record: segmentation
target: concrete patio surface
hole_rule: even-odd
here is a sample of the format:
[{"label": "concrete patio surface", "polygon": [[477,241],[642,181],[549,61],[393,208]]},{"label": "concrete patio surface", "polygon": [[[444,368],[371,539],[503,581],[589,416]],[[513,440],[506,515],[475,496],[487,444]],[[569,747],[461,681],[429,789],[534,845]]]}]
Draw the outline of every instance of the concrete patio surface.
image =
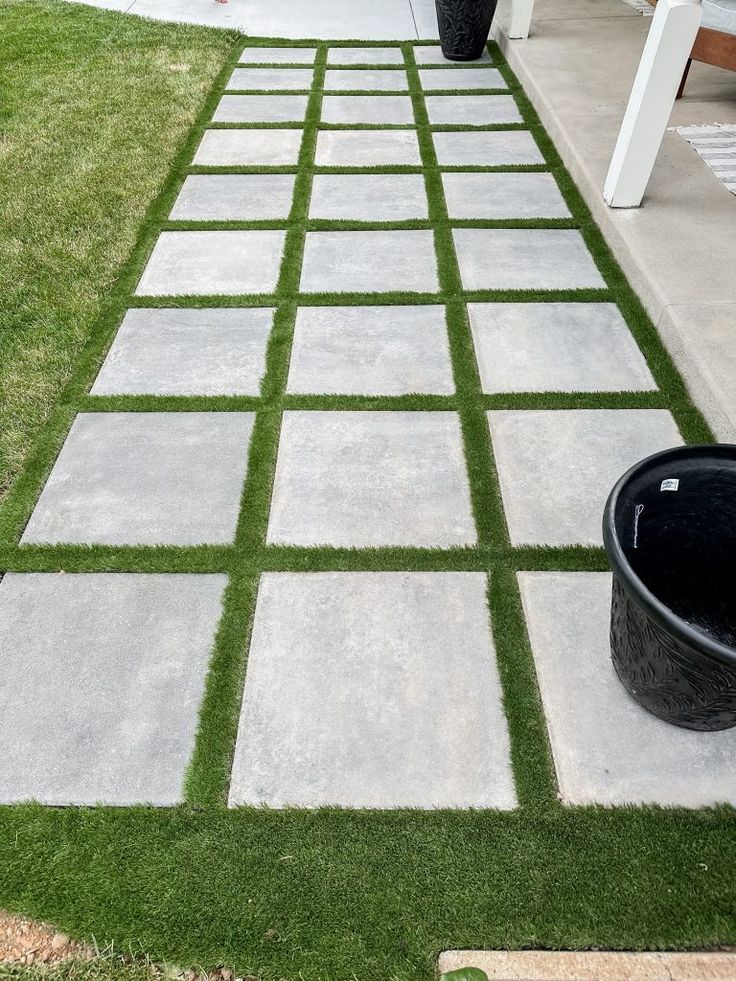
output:
[{"label": "concrete patio surface", "polygon": [[[501,0],[492,31],[571,173],[622,268],[647,309],[702,411],[721,441],[736,440],[736,199],[717,179],[686,141],[670,129],[666,134],[641,209],[609,209],[603,201],[602,187],[650,22],[618,0],[537,0],[529,39],[509,41],[504,33],[512,0]],[[736,74],[694,62],[683,99],[676,104],[669,126],[736,122]]]}]

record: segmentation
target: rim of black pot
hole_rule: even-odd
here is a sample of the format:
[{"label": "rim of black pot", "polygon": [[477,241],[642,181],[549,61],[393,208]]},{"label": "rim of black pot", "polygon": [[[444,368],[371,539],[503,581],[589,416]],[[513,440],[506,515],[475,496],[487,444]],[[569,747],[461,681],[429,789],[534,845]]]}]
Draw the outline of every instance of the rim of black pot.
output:
[{"label": "rim of black pot", "polygon": [[653,454],[637,463],[622,475],[613,488],[606,503],[603,518],[603,541],[613,571],[647,614],[668,632],[687,646],[696,648],[700,653],[736,668],[736,650],[714,639],[704,632],[696,628],[680,617],[654,595],[636,573],[627,559],[619,540],[615,525],[615,515],[619,496],[628,483],[641,471],[666,462],[701,456],[724,456],[736,462],[736,444],[716,443],[686,445],[669,449]]}]

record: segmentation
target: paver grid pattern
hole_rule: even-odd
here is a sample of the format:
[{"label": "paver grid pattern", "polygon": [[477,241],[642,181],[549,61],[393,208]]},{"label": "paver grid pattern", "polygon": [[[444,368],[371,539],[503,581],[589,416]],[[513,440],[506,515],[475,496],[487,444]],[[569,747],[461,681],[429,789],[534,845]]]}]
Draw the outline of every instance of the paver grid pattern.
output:
[{"label": "paver grid pattern", "polygon": [[[200,391],[192,340],[208,321],[206,314],[178,336],[175,312],[162,315],[170,330],[156,347],[123,331],[113,343],[92,394],[77,398],[78,420],[98,412],[224,412],[253,414],[241,440],[240,512],[231,542],[203,534],[146,549],[135,525],[119,521],[114,545],[96,546],[79,518],[85,487],[74,502],[74,534],[65,535],[65,511],[42,493],[29,527],[54,527],[56,547],[25,531],[23,546],[4,550],[18,571],[145,571],[229,574],[223,612],[202,700],[199,729],[182,794],[195,804],[257,803],[257,767],[269,758],[268,719],[259,728],[257,694],[243,695],[251,627],[255,619],[260,680],[286,678],[290,664],[263,663],[281,623],[280,595],[297,609],[309,594],[299,576],[320,572],[352,576],[340,609],[311,627],[311,651],[336,648],[335,631],[348,631],[369,593],[360,577],[381,572],[421,576],[479,573],[488,587],[480,618],[493,624],[481,702],[465,721],[477,746],[485,735],[496,747],[493,761],[468,760],[470,778],[453,798],[452,782],[406,800],[381,778],[373,799],[351,790],[352,806],[512,806],[536,798],[554,799],[555,787],[531,654],[524,644],[516,569],[605,569],[600,543],[588,529],[578,537],[567,513],[560,536],[554,509],[571,507],[569,494],[544,504],[554,534],[511,543],[505,520],[503,494],[514,494],[512,478],[497,470],[490,436],[495,419],[521,425],[529,409],[550,420],[553,444],[524,442],[526,477],[538,470],[546,496],[567,476],[557,462],[576,450],[564,442],[584,409],[618,434],[617,458],[624,466],[629,435],[651,450],[680,439],[667,395],[657,387],[623,320],[611,316],[612,294],[550,174],[547,160],[528,132],[504,67],[442,65],[437,46],[385,45],[372,63],[361,64],[359,49],[324,44],[268,58],[268,48],[248,49],[223,75],[219,100],[173,196],[129,306],[140,320],[146,310],[259,310],[260,333],[249,338],[247,321],[221,388],[212,390],[215,357],[228,361],[226,332],[203,364]],[[370,770],[409,751],[410,743],[378,740],[369,696],[334,716],[338,730],[325,734],[310,716],[302,764],[341,766],[339,726],[366,726],[369,757],[350,764]],[[429,327],[443,310],[447,340],[412,346],[410,334],[381,349],[395,307],[427,310]],[[599,367],[600,391],[551,353],[540,307],[560,313],[559,328]],[[494,342],[481,332],[496,330],[494,304],[523,326],[526,349],[494,367]],[[591,473],[586,514],[602,508],[601,468],[606,448],[595,444],[580,466]],[[230,510],[238,506],[231,479],[218,471],[218,427],[212,427],[211,477]],[[391,670],[402,673],[401,617],[392,628],[377,624],[371,642],[397,651]],[[118,484],[96,491],[95,505],[126,509],[136,487]],[[348,332],[362,306],[372,326],[365,339],[346,343],[338,337],[342,307]],[[418,705],[443,685],[433,668],[414,664]],[[305,335],[310,310],[333,377],[326,379]],[[252,797],[230,789],[237,724],[243,737],[263,751],[259,760],[238,746],[232,786],[256,787]],[[333,773],[324,775],[313,803],[342,803]],[[534,528],[534,494],[512,500],[518,523]],[[156,448],[143,440],[130,464],[156,469]],[[563,318],[568,304],[590,309],[598,330],[584,336],[584,314]],[[342,675],[344,691],[371,671],[357,659]],[[313,675],[305,678],[308,705],[328,696]],[[478,594],[474,586],[461,619],[478,622]],[[29,516],[19,509],[8,536],[16,542]],[[273,577],[268,603],[257,601],[261,575]],[[499,785],[467,792],[476,763],[479,777]],[[418,363],[405,377],[390,361],[403,356]],[[261,799],[276,805],[288,796],[282,783]],[[70,435],[68,450],[84,472],[96,459],[83,460]],[[185,390],[172,389],[177,357],[182,361]],[[388,714],[408,709],[384,690]],[[408,623],[420,616],[425,597],[405,610]],[[160,386],[150,363],[151,353],[162,359]],[[274,316],[264,360],[263,326]],[[609,381],[599,358],[616,360]],[[609,332],[594,313],[605,304]],[[438,460],[423,472],[415,457]],[[587,495],[583,477],[574,506]],[[279,736],[299,742],[300,730]],[[136,350],[147,362],[135,368]]]}]

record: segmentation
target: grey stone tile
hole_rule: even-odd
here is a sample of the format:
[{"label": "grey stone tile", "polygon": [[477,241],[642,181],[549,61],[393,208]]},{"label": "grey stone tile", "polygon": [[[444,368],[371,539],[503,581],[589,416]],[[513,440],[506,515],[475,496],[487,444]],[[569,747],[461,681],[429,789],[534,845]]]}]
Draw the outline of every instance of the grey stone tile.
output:
[{"label": "grey stone tile", "polygon": [[432,134],[437,158],[440,166],[498,166],[544,164],[544,158],[530,132],[520,130],[502,131],[469,131],[461,130],[436,132]]},{"label": "grey stone tile", "polygon": [[73,424],[21,539],[22,543],[60,542],[117,545],[185,545],[230,543],[234,538],[254,417],[253,413],[207,412],[128,412],[78,414]]},{"label": "grey stone tile", "polygon": [[546,173],[471,173],[453,172],[442,175],[449,217],[459,219],[488,219],[567,218],[571,215],[553,176]]},{"label": "grey stone tile", "polygon": [[170,214],[170,220],[205,221],[245,221],[269,219],[286,219],[291,209],[295,178],[294,174],[198,174],[187,176]]},{"label": "grey stone tile", "polygon": [[344,124],[409,125],[415,124],[411,100],[408,95],[367,96],[357,95],[325,95],[322,102],[322,121],[327,123]]},{"label": "grey stone tile", "polygon": [[269,47],[246,47],[238,60],[243,64],[313,64],[316,54],[316,48],[298,47]]},{"label": "grey stone tile", "polygon": [[466,290],[517,289],[532,289],[545,290],[591,288],[605,288],[605,283],[578,231],[563,229],[490,229],[465,228],[452,230],[463,285]]},{"label": "grey stone tile", "polygon": [[246,95],[224,94],[220,100],[213,116],[213,121],[229,123],[271,123],[304,122],[308,101],[308,95]]},{"label": "grey stone tile", "polygon": [[423,174],[316,174],[313,179],[309,216],[315,219],[378,221],[401,221],[413,219],[427,219],[428,207]]},{"label": "grey stone tile", "polygon": [[0,803],[7,804],[32,799],[47,805],[141,804],[174,805],[181,802],[185,772],[193,750],[209,657],[221,612],[221,599],[226,583],[225,575],[162,574],[6,574],[0,585],[0,729],[4,760],[0,772]]},{"label": "grey stone tile", "polygon": [[518,578],[563,802],[576,805],[658,804],[696,807],[725,803],[736,804],[736,729],[707,733],[679,729],[647,713],[624,691],[611,664],[609,634],[612,577],[607,573],[524,572]]},{"label": "grey stone tile", "polygon": [[348,69],[338,70],[330,69],[325,72],[325,91],[350,90],[355,91],[359,90],[388,91],[396,92],[409,90],[405,71],[394,69],[381,70],[377,69]]},{"label": "grey stone tile", "polygon": [[193,160],[193,164],[199,166],[288,166],[297,164],[302,140],[302,129],[278,129],[270,128],[265,130],[245,129],[216,129],[206,131]]},{"label": "grey stone tile", "polygon": [[522,122],[523,121],[512,95],[426,95],[425,100],[430,125],[463,125],[476,126]]},{"label": "grey stone tile", "polygon": [[638,461],[656,452],[683,443],[671,414],[663,410],[598,410],[546,410],[490,411],[488,418],[506,517],[512,544],[561,546],[577,544],[600,546],[603,509],[610,490],[621,475]]},{"label": "grey stone tile", "polygon": [[[450,68],[461,68],[465,63],[459,63],[446,59],[442,53],[441,45],[414,45],[414,52],[415,60],[418,65],[433,65],[440,64]],[[480,58],[470,64],[491,63],[491,58],[489,52],[484,50]]]},{"label": "grey stone tile", "polygon": [[335,64],[354,65],[374,65],[381,64],[404,65],[403,51],[395,47],[334,47],[329,49],[327,61],[329,65]]},{"label": "grey stone tile", "polygon": [[636,391],[656,389],[656,384],[616,305],[601,303],[492,303],[467,305],[483,390],[487,393],[563,391],[567,392]]},{"label": "grey stone tile", "polygon": [[356,808],[436,807],[513,809],[517,804],[509,756],[509,740],[489,623],[485,575],[471,572],[330,572],[326,573],[265,573],[260,583],[228,804],[312,807],[334,805]]},{"label": "grey stone tile", "polygon": [[315,162],[317,166],[373,167],[395,165],[421,166],[421,159],[416,132],[412,130],[367,130],[323,130],[318,133]]},{"label": "grey stone tile", "polygon": [[91,391],[92,395],[258,395],[265,368],[266,348],[273,320],[273,310],[264,308],[180,309],[141,309],[128,310]]},{"label": "grey stone tile", "polygon": [[277,284],[285,240],[285,232],[278,230],[235,230],[231,231],[196,231],[162,232],[152,252],[136,290],[136,295],[147,296],[184,295],[241,295],[273,292]]},{"label": "grey stone tile", "polygon": [[367,547],[382,546],[449,547],[475,543],[476,539],[459,420],[454,412],[328,411],[286,411],[283,420],[267,539],[270,543],[309,546]]},{"label": "grey stone tile", "polygon": [[403,230],[381,231],[367,231],[307,232],[300,290],[308,293],[321,292],[438,292],[438,283],[433,233],[428,230]]},{"label": "grey stone tile", "polygon": [[384,305],[351,307],[303,307],[298,310],[289,373],[288,392],[298,394],[400,395],[412,393],[453,394],[454,388],[444,306],[390,306]]},{"label": "grey stone tile", "polygon": [[313,78],[313,69],[293,68],[275,68],[256,67],[252,68],[235,68],[226,86],[227,90],[250,90],[273,91],[306,90],[311,89]]},{"label": "grey stone tile", "polygon": [[445,68],[419,70],[420,83],[424,91],[446,90],[501,89],[508,89],[498,69],[486,67],[480,68],[457,68],[449,73]]}]

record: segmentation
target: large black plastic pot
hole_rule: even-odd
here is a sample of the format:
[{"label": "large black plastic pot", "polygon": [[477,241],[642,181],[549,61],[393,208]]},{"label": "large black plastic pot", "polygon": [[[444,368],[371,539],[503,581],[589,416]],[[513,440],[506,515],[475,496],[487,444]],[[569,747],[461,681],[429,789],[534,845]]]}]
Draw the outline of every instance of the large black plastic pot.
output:
[{"label": "large black plastic pot", "polygon": [[718,444],[680,447],[656,454],[636,465],[621,478],[609,496],[603,519],[604,544],[614,573],[611,624],[611,651],[614,668],[627,691],[649,712],[675,725],[696,730],[717,730],[736,726],[736,445]]},{"label": "large black plastic pot", "polygon": [[497,0],[435,0],[440,39],[443,55],[448,59],[456,61],[468,61],[480,58],[485,48],[488,38]]}]

